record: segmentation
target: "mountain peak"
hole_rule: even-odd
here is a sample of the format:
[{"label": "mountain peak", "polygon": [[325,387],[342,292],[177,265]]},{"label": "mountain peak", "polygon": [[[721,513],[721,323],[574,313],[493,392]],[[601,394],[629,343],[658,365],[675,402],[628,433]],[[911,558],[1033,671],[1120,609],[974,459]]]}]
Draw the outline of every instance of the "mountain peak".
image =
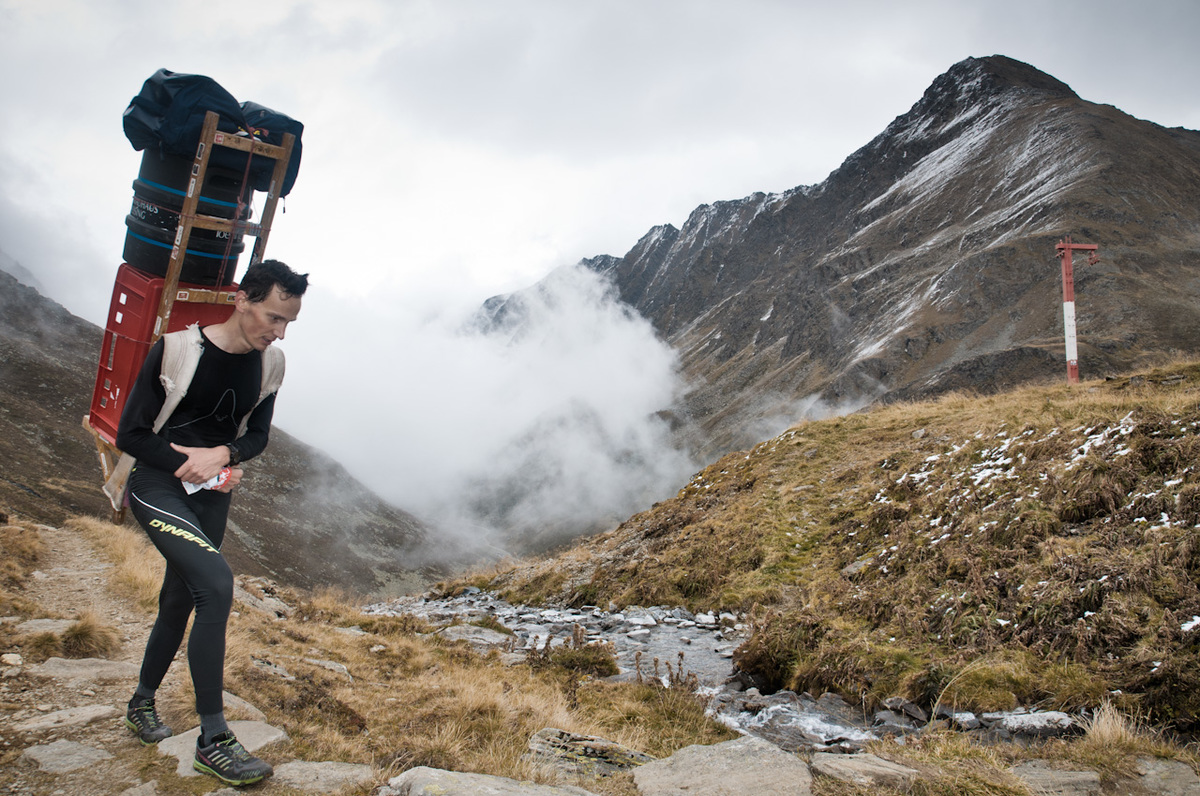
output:
[{"label": "mountain peak", "polygon": [[1060,95],[1064,97],[1077,97],[1074,91],[1065,83],[1028,64],[1003,55],[993,55],[981,58],[968,58],[954,65],[932,83],[925,96],[944,92],[948,85],[958,85],[960,96],[965,89],[976,95],[986,95],[1014,89],[1025,89]]},{"label": "mountain peak", "polygon": [[895,119],[881,134],[849,157],[831,176],[832,182],[847,180],[856,182],[861,178],[865,162],[886,182],[893,181],[914,162],[934,151],[984,117],[1006,108],[1027,107],[1044,101],[1079,100],[1078,95],[1065,83],[1030,65],[1001,54],[980,58],[967,58],[955,64],[935,79],[909,111]]},{"label": "mountain peak", "polygon": [[1068,85],[1030,65],[1002,55],[980,58],[968,58],[956,64],[934,80],[917,103],[905,114],[897,118],[881,138],[906,130],[910,132],[952,127],[947,123],[957,118],[972,116],[985,108],[997,105],[1003,98],[1015,95],[1041,94],[1051,98],[1079,98]]}]

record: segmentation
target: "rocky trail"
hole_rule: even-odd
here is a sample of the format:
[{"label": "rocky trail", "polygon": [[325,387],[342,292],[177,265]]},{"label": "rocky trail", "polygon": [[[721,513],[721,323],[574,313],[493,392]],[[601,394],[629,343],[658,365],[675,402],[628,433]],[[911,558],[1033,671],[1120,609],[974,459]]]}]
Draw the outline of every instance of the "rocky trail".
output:
[{"label": "rocky trail", "polygon": [[[763,695],[728,678],[730,655],[742,630],[733,616],[694,615],[666,608],[570,611],[512,606],[487,593],[473,591],[453,599],[408,598],[365,608],[366,613],[414,612],[479,649],[506,646],[519,662],[518,649],[544,644],[558,634],[605,638],[616,648],[623,678],[651,674],[653,657],[665,666],[684,648],[686,665],[710,699],[713,715],[744,733],[740,739],[705,747],[691,746],[659,761],[602,739],[546,728],[530,739],[530,754],[570,775],[631,770],[639,794],[819,794],[821,778],[904,791],[931,774],[861,751],[866,740],[920,731],[901,703],[868,721],[837,700],[786,693]],[[153,616],[108,590],[109,569],[85,539],[61,528],[39,527],[48,552],[25,592],[49,619],[0,618],[20,634],[61,633],[79,614],[89,611],[118,632],[122,643],[110,659],[51,659],[36,665],[5,649],[0,674],[0,793],[58,796],[144,796],[235,792],[191,770],[196,727],[153,747],[142,748],[123,726],[123,715]],[[495,794],[499,796],[590,794],[580,787],[539,785],[483,775],[419,767],[390,778],[367,764],[293,760],[286,732],[267,723],[254,706],[230,693],[226,704],[239,740],[275,765],[275,776],[252,789],[263,794],[369,793],[375,796]],[[1138,775],[1114,783],[1095,771],[1065,769],[1061,763],[1033,760],[1011,769],[1015,784],[1038,794],[1110,794],[1200,796],[1200,780],[1186,763],[1146,757],[1139,759]],[[982,720],[979,731],[1014,735],[1047,722],[1029,723],[1016,715]],[[185,660],[176,660],[161,693],[189,692]],[[486,615],[515,631],[512,637],[460,622]]]},{"label": "rocky trail", "polygon": [[[47,550],[45,560],[29,582],[25,594],[42,612],[61,619],[18,620],[9,616],[0,621],[16,621],[18,634],[64,631],[79,614],[91,611],[104,624],[116,629],[122,643],[110,659],[53,659],[31,666],[6,649],[0,681],[0,792],[15,794],[64,794],[68,796],[148,796],[178,792],[199,793],[223,790],[219,782],[202,777],[190,768],[197,728],[182,732],[155,747],[142,747],[123,725],[124,710],[134,684],[153,617],[107,588],[109,565],[102,560],[85,538],[60,528],[38,526]],[[370,782],[376,774],[370,766],[286,760],[286,733],[265,723],[253,706],[227,693],[229,717],[250,716],[249,720],[234,720],[230,724],[248,750],[268,749],[277,774],[256,790],[264,794],[329,793],[350,784]],[[187,680],[187,665],[181,652],[159,693],[172,693]],[[186,789],[171,784],[177,776],[189,779]],[[213,784],[207,791],[190,780]]]}]

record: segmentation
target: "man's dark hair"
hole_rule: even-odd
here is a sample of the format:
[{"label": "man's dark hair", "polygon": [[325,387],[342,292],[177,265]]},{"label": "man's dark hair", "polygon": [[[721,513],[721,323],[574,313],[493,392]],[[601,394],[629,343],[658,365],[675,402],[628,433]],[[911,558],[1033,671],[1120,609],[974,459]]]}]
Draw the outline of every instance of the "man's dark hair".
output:
[{"label": "man's dark hair", "polygon": [[308,274],[297,274],[283,262],[271,259],[252,264],[247,270],[238,286],[240,290],[245,292],[249,301],[256,303],[264,301],[270,294],[272,286],[277,285],[284,296],[302,296],[308,285]]}]

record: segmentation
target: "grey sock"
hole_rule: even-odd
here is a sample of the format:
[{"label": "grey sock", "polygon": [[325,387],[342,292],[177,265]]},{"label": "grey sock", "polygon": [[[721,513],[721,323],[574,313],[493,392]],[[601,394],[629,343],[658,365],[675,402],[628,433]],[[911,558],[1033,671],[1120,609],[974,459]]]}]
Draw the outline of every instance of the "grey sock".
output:
[{"label": "grey sock", "polygon": [[223,711],[215,714],[200,714],[201,733],[199,741],[201,746],[207,746],[213,743],[213,738],[229,730]]},{"label": "grey sock", "polygon": [[145,686],[139,682],[136,688],[133,696],[129,703],[129,707],[138,707],[155,698],[156,691]]}]

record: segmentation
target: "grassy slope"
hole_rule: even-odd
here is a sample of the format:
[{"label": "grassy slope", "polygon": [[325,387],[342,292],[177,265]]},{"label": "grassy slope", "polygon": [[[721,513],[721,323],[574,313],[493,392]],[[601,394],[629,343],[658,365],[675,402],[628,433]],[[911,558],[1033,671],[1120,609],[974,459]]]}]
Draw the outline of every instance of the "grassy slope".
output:
[{"label": "grassy slope", "polygon": [[733,608],[752,612],[756,634],[738,653],[738,662],[770,687],[839,692],[857,702],[901,694],[928,705],[940,698],[967,709],[1001,709],[1021,704],[1068,708],[1095,707],[1108,697],[1159,724],[1192,731],[1200,713],[1200,633],[1188,624],[1200,613],[1200,475],[1195,471],[1200,445],[1200,365],[1183,362],[1138,376],[1095,383],[1036,387],[988,397],[949,396],[935,402],[893,406],[825,421],[804,423],[751,450],[730,455],[696,475],[676,496],[554,559],[516,567],[488,581],[514,600],[633,604],[686,604],[694,608]]}]

